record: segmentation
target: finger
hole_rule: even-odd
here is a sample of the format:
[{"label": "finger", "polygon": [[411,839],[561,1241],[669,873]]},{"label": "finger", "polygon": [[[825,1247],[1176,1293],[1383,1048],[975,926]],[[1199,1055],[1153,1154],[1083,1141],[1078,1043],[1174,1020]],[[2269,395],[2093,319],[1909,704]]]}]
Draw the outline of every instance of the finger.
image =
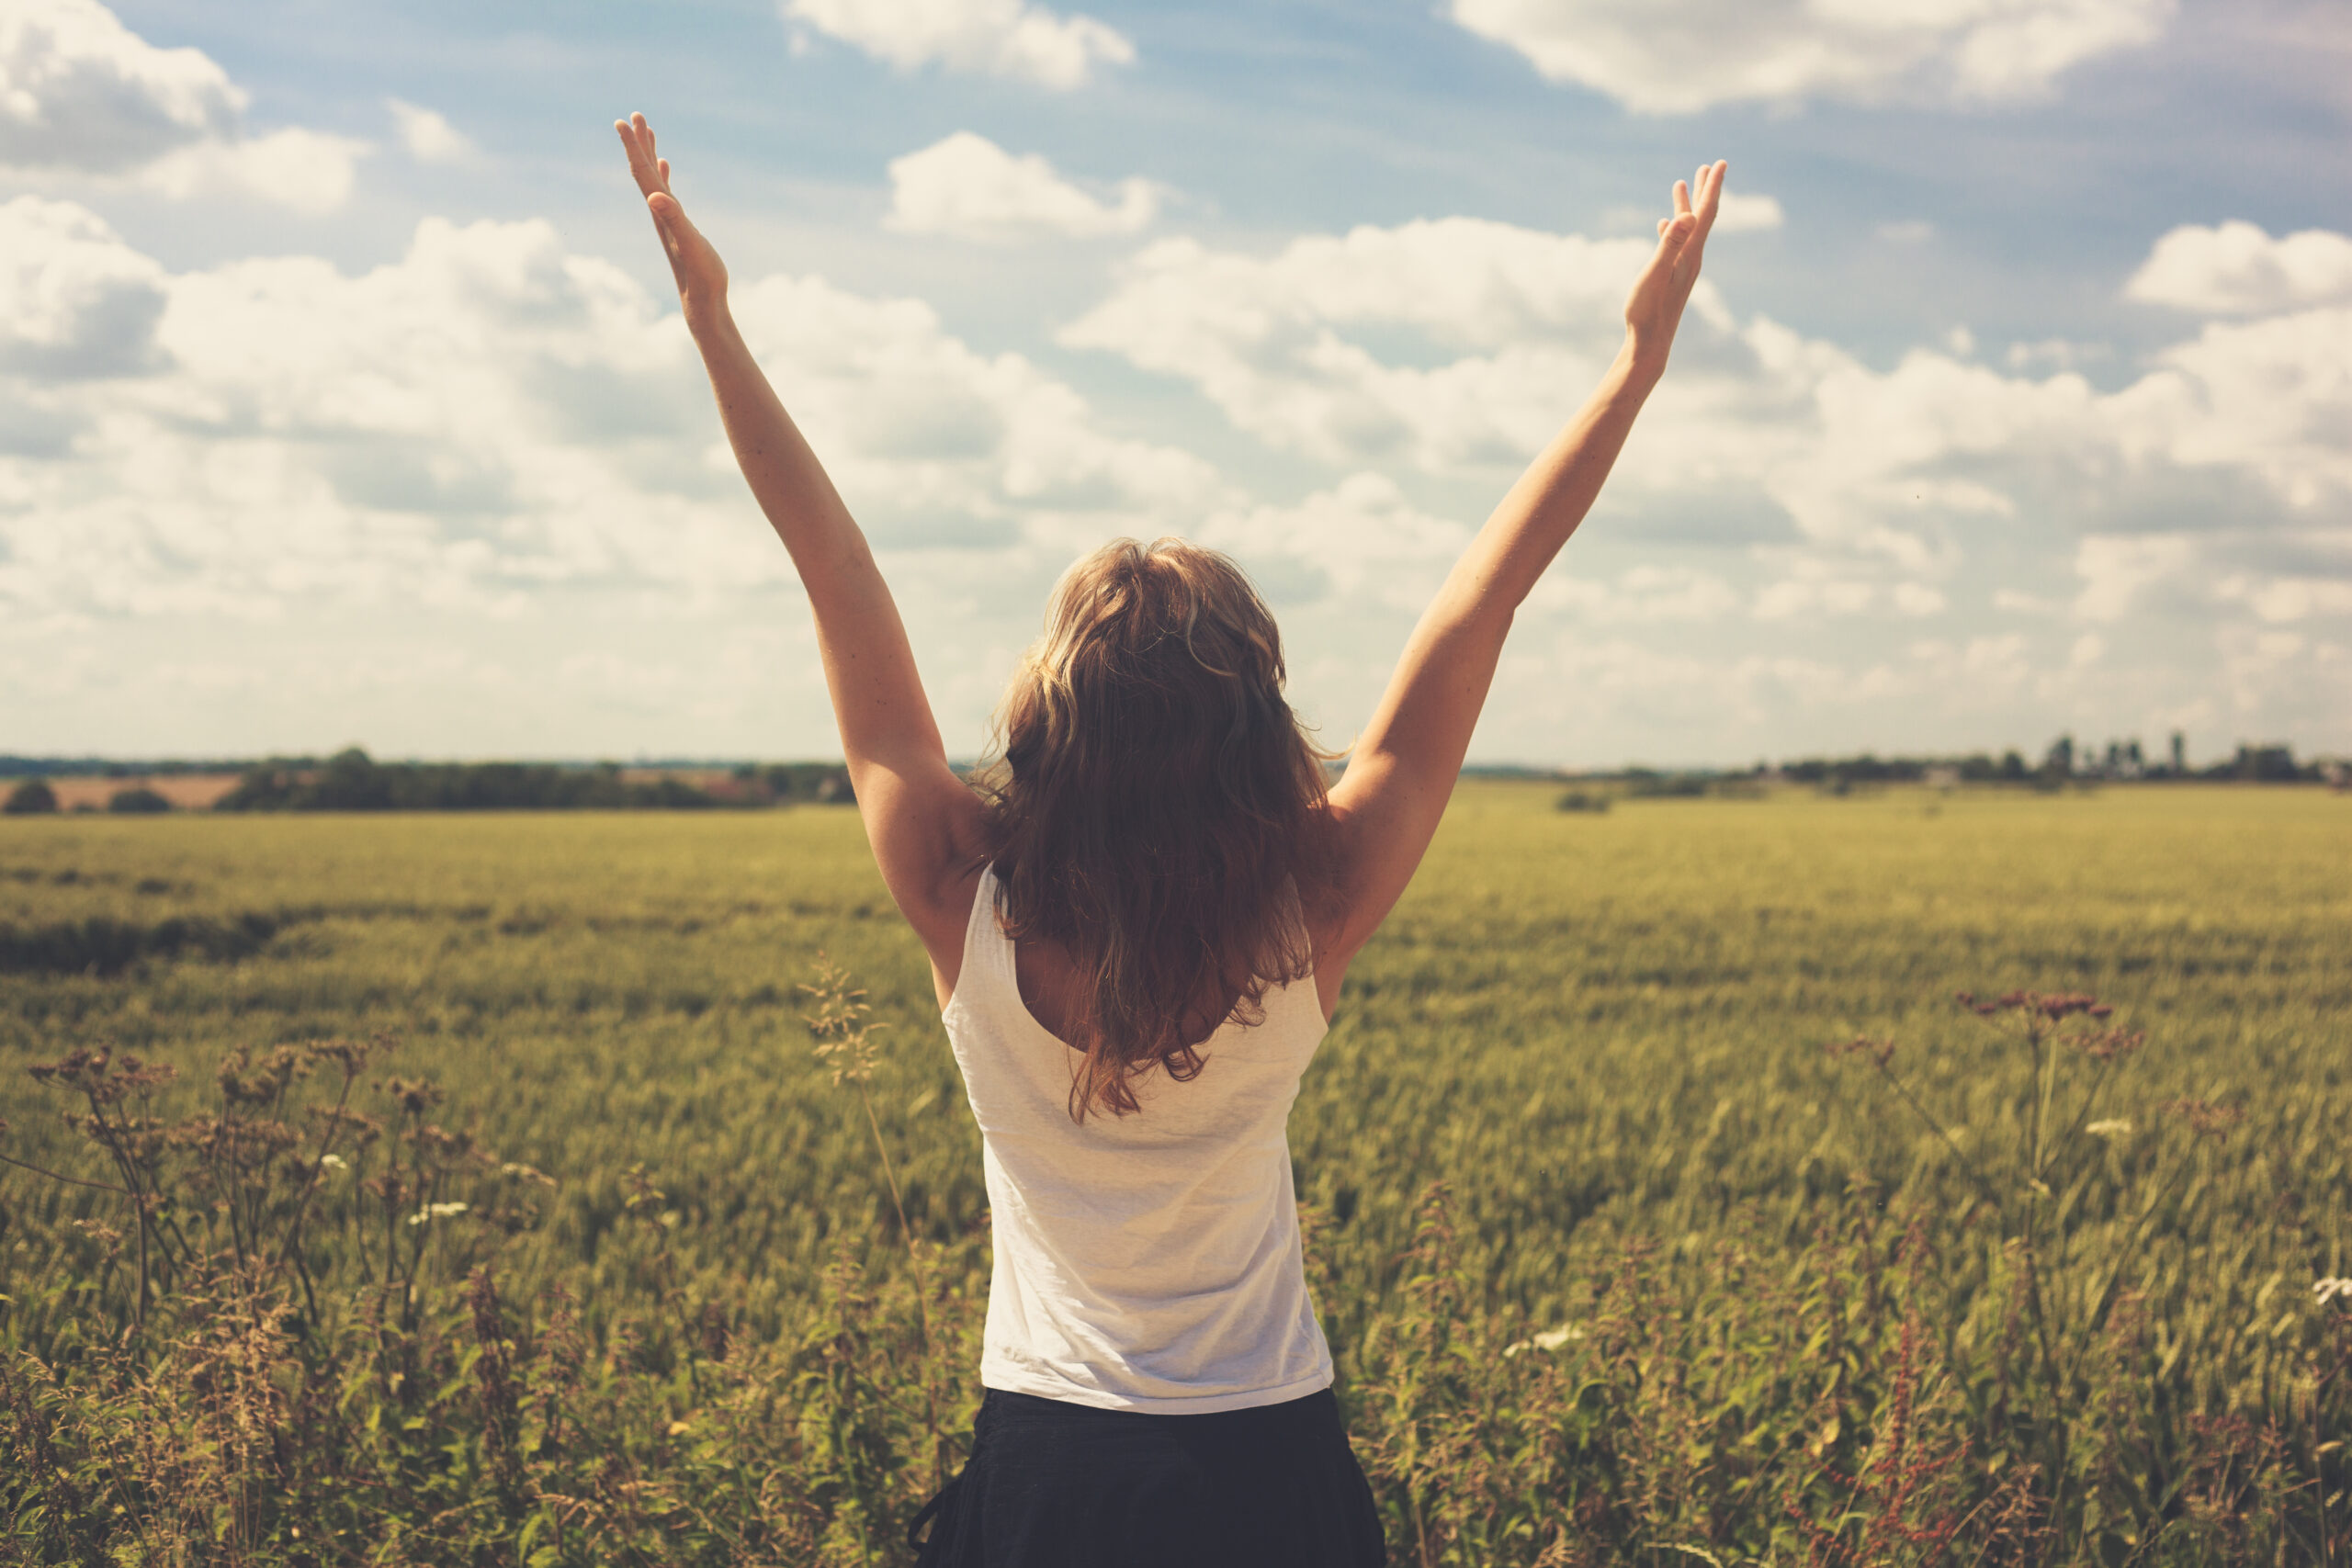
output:
[{"label": "finger", "polygon": [[623,142],[630,174],[643,194],[651,188],[647,176],[645,164],[631,128],[624,122],[616,121],[616,127]]},{"label": "finger", "polygon": [[666,160],[656,159],[650,154],[649,135],[639,135],[633,127],[624,130],[629,147],[629,168],[641,194],[649,195],[668,186],[668,168]]},{"label": "finger", "polygon": [[1681,255],[1695,227],[1695,220],[1685,215],[1661,221],[1657,246],[1645,274],[1662,272],[1670,275]]},{"label": "finger", "polygon": [[1704,171],[1698,213],[1701,228],[1700,237],[1702,241],[1718,215],[1727,165],[1719,162]]},{"label": "finger", "polygon": [[665,252],[675,262],[684,254],[686,233],[690,229],[678,204],[666,193],[656,191],[648,197],[648,208]]},{"label": "finger", "polygon": [[1678,180],[1673,188],[1674,213],[1677,218],[1690,215],[1692,210],[1690,199],[1690,187],[1686,181]]},{"label": "finger", "polygon": [[648,196],[648,207],[666,243],[674,252],[698,238],[698,231],[684,213],[682,206],[671,193],[658,190]]}]

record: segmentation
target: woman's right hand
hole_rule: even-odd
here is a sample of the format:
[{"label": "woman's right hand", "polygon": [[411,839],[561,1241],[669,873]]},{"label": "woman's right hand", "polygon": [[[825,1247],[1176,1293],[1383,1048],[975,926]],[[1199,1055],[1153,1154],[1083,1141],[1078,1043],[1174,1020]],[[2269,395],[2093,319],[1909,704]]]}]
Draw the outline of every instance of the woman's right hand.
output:
[{"label": "woman's right hand", "polygon": [[656,155],[655,136],[641,112],[614,123],[627,152],[630,172],[647,202],[648,208],[671,265],[689,329],[696,331],[724,310],[728,282],[727,269],[714,248],[687,218],[670,187],[670,162]]},{"label": "woman's right hand", "polygon": [[1653,376],[1662,371],[1685,308],[1698,279],[1705,243],[1718,211],[1727,164],[1719,161],[1698,171],[1695,189],[1690,182],[1678,181],[1673,190],[1674,215],[1658,220],[1659,245],[1631,292],[1624,310],[1628,338],[1636,364]]}]

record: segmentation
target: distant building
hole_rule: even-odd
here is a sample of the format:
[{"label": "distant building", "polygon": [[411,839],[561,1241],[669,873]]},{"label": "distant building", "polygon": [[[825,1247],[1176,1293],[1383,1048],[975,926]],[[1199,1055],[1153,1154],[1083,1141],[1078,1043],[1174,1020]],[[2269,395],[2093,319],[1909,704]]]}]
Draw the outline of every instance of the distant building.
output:
[{"label": "distant building", "polygon": [[2294,782],[2303,775],[2294,761],[2291,747],[2283,744],[2256,745],[2240,744],[2233,774],[2242,780],[2265,783]]}]

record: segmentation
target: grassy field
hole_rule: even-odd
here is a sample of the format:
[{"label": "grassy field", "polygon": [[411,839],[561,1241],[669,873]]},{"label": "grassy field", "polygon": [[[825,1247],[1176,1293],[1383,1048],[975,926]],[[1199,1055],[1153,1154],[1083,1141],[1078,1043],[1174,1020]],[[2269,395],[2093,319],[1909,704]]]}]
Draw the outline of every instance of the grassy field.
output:
[{"label": "grassy field", "polygon": [[[2130,789],[1629,801],[1606,813],[1558,813],[1543,785],[1465,783],[1415,886],[1358,964],[1291,1123],[1299,1191],[1315,1212],[1315,1268],[1360,1430],[1376,1425],[1385,1506],[1429,1562],[1529,1560],[1563,1535],[1531,1525],[1521,1559],[1457,1521],[1433,1548],[1430,1523],[1396,1361],[1438,1308],[1504,1337],[1602,1323],[1601,1286],[1631,1266],[1700,1324],[1712,1291],[1749,1267],[1786,1279],[1884,1213],[1938,1249],[1909,1310],[1932,1329],[1959,1431],[2026,1425],[1969,1382],[2016,1330],[2020,1222],[2055,1317],[2113,1339],[2119,1294],[2182,1405],[2165,1418],[2294,1422],[2348,1408],[2325,1370],[2343,1321],[2312,1283],[2352,1271],[2352,802],[2309,789]],[[813,1059],[798,987],[822,951],[867,987],[884,1032],[873,1102],[939,1289],[976,1292],[986,1273],[979,1155],[916,943],[895,918],[850,811],[807,808],[758,814],[8,820],[0,829],[0,1154],[86,1178],[105,1171],[26,1066],[103,1043],[184,1069],[164,1107],[205,1103],[222,1051],[332,1035],[399,1037],[379,1070],[438,1082],[443,1122],[553,1178],[534,1224],[505,1238],[455,1215],[433,1235],[449,1276],[495,1250],[509,1300],[562,1284],[595,1334],[658,1298],[724,1303],[740,1337],[787,1341],[820,1315],[828,1265],[847,1258],[878,1292],[906,1262],[861,1103]],[[2146,1044],[2099,1077],[2097,1135],[2029,1173],[2049,1201],[2021,1223],[1980,1168],[2031,1135],[2038,1097],[2019,1049],[1951,998],[2013,989],[2096,993]],[[0,1167],[0,1339],[46,1353],[100,1310],[85,1220],[119,1201]],[[321,1271],[347,1288],[366,1201],[327,1195],[314,1233]],[[1893,1041],[1904,1089],[1824,1047],[1860,1034]],[[2244,1114],[2225,1136],[2197,1137],[2176,1108],[2188,1100]],[[2342,1450],[2311,1449],[2305,1480],[2342,1504]],[[1732,1521],[1715,1538],[1811,1550],[1803,1532]],[[2061,1121],[2096,1075],[2054,1066]],[[2177,1485],[2150,1509],[2187,1510],[2195,1463],[2170,1461]],[[650,1182],[664,1234],[643,1239]]]}]

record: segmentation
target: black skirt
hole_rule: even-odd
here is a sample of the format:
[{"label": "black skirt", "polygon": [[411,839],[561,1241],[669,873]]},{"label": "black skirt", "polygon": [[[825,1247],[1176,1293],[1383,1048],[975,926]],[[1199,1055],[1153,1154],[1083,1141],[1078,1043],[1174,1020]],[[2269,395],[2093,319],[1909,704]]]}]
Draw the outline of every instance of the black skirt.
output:
[{"label": "black skirt", "polygon": [[919,1568],[1378,1568],[1385,1560],[1384,1536],[1369,1486],[1349,1444],[1335,1400],[1328,1390],[1282,1404],[1217,1413],[1166,1415],[1101,1409],[997,1390],[985,1391],[967,1464],[919,1515],[909,1544],[920,1545]]}]

